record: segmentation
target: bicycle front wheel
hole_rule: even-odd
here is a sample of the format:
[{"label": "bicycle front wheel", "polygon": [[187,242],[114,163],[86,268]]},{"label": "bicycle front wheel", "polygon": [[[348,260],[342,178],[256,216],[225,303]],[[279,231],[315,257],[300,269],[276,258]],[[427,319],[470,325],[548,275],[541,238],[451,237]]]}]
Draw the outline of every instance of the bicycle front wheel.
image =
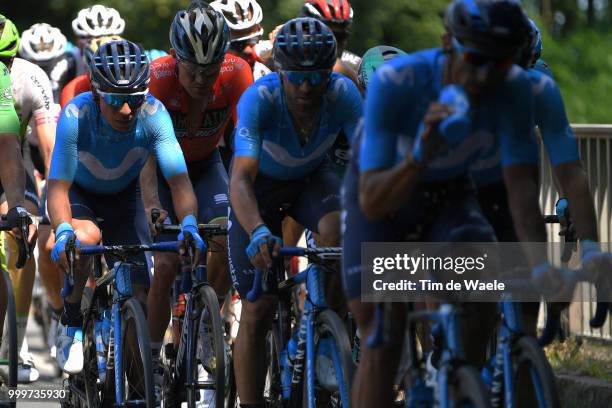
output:
[{"label": "bicycle front wheel", "polygon": [[[1,337],[3,342],[8,342],[2,348],[6,349],[6,360],[1,363],[9,366],[6,372],[6,377],[3,381],[7,387],[17,387],[18,377],[17,371],[18,361],[17,329],[16,308],[12,282],[8,273],[3,268],[2,273],[6,288],[6,313],[4,323],[4,330]],[[12,408],[16,406],[16,402],[11,402],[7,405]]]},{"label": "bicycle front wheel", "polygon": [[122,307],[121,312],[122,323],[121,328],[121,381],[120,388],[124,402],[129,401],[127,405],[142,404],[149,408],[155,407],[155,397],[153,377],[151,348],[147,323],[144,313],[140,304],[136,299],[132,298],[126,301]]},{"label": "bicycle front wheel", "polygon": [[560,407],[560,403],[554,375],[551,367],[542,349],[538,344],[535,338],[528,336],[523,336],[514,343],[512,348],[514,375],[514,398],[516,406],[527,407],[552,408]]},{"label": "bicycle front wheel", "polygon": [[202,285],[192,300],[194,302],[192,310],[200,312],[200,318],[194,321],[192,336],[196,351],[190,355],[192,372],[193,384],[187,384],[187,401],[190,408],[195,407],[197,403],[209,404],[214,400],[218,408],[224,406],[225,396],[226,374],[227,376],[225,345],[223,333],[223,325],[216,293],[213,288],[207,285]]},{"label": "bicycle front wheel", "polygon": [[[317,315],[315,326],[315,379],[315,407],[350,407],[350,386],[355,369],[349,338],[344,325],[336,313],[329,309],[323,311]],[[308,402],[308,390],[305,386],[304,401]]]},{"label": "bicycle front wheel", "polygon": [[449,378],[449,399],[451,403],[450,407],[458,407],[469,406],[475,408],[487,408],[491,407],[490,401],[488,394],[479,374],[474,367],[462,365],[452,371]]}]

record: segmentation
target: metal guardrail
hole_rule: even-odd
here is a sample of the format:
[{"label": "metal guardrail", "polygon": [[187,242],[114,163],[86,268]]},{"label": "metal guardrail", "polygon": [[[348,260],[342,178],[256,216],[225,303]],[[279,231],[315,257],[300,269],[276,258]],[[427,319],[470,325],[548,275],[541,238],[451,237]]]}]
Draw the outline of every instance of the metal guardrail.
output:
[{"label": "metal guardrail", "polygon": [[[601,242],[608,243],[612,242],[612,208],[611,204],[612,180],[612,125],[571,125],[579,142],[581,160],[588,177],[591,193],[593,194],[598,225],[599,238]],[[612,325],[609,319],[601,329],[591,329],[588,323],[595,310],[595,304],[588,302],[576,302],[571,305],[569,313],[569,324],[571,333],[581,336],[587,336],[607,340],[612,340]],[[540,202],[543,212],[547,214],[554,214],[554,205],[559,197],[553,181],[549,160],[541,160],[540,177],[541,181]],[[558,230],[558,224],[548,229],[548,241],[559,241]],[[594,294],[594,288],[587,284],[583,284],[581,289],[588,296]]]}]

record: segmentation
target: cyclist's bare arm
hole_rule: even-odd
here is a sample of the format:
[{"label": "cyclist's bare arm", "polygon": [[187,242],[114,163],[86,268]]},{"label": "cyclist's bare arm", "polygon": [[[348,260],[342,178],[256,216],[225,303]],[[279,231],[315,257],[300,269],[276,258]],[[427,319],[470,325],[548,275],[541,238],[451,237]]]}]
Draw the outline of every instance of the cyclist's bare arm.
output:
[{"label": "cyclist's bare arm", "polygon": [[8,208],[12,208],[16,206],[23,206],[25,201],[24,199],[25,191],[25,169],[24,169],[20,143],[16,134],[0,134],[0,179],[5,191],[7,200]]},{"label": "cyclist's bare arm", "polygon": [[72,215],[69,198],[69,191],[72,184],[71,181],[56,179],[50,179],[48,186],[48,210],[51,223],[54,228],[57,228],[62,222],[71,223],[72,219]]},{"label": "cyclist's bare arm", "polygon": [[157,176],[157,162],[155,156],[151,155],[145,164],[140,174],[140,179],[141,193],[145,210],[147,215],[147,219],[152,233],[155,234],[155,229],[151,222],[151,210],[156,209],[160,210],[160,215],[156,223],[160,226],[168,215],[166,209],[162,208],[158,193]]},{"label": "cyclist's bare arm", "polygon": [[567,199],[575,226],[578,239],[589,239],[597,241],[597,222],[592,195],[590,191],[586,174],[580,162],[574,161],[572,162],[564,163],[554,167],[554,173],[563,194],[562,197]]},{"label": "cyclist's bare arm", "polygon": [[259,161],[250,157],[235,157],[232,172],[230,183],[230,199],[232,208],[245,231],[250,234],[257,225],[263,223],[263,221],[259,213],[258,204],[253,189],[253,184],[258,172]]},{"label": "cyclist's bare arm", "polygon": [[[516,164],[506,167],[503,172],[504,179],[508,194],[508,200],[516,232],[518,237],[521,242],[546,242],[546,234],[545,227],[539,205],[539,196],[538,169],[536,165],[528,164]],[[530,252],[528,246],[527,250],[530,261],[533,265],[538,265],[545,261],[537,251]]]},{"label": "cyclist's bare arm", "polygon": [[40,149],[39,150],[44,164],[45,170],[45,179],[48,180],[50,168],[51,158],[52,153],[55,141],[56,123],[48,123],[40,124],[36,126],[36,130],[38,137],[39,145]]},{"label": "cyclist's bare arm", "polygon": [[198,213],[198,206],[197,201],[191,182],[187,173],[186,172],[177,174],[166,180],[171,190],[172,200],[175,212],[179,220],[183,220],[187,215]]}]

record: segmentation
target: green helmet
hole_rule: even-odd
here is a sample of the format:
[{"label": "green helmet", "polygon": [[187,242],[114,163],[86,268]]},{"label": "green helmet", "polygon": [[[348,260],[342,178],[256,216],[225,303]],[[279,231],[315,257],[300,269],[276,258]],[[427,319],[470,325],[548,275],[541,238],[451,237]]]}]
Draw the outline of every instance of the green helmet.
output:
[{"label": "green helmet", "polygon": [[19,48],[19,34],[17,28],[12,21],[0,14],[0,57],[13,57],[17,52]]},{"label": "green helmet", "polygon": [[381,45],[368,49],[362,58],[358,70],[358,83],[361,89],[366,90],[368,82],[372,77],[376,69],[388,60],[401,55],[406,55],[406,52],[391,46]]}]

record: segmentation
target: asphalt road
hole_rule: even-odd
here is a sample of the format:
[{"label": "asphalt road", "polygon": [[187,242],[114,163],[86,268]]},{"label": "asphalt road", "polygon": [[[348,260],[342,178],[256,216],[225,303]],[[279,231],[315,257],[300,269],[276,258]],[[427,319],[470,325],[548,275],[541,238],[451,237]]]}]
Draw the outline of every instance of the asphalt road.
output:
[{"label": "asphalt road", "polygon": [[[58,375],[57,365],[50,359],[46,345],[46,334],[43,336],[42,330],[31,317],[27,327],[26,336],[29,350],[34,359],[34,363],[40,373],[40,377],[38,381],[34,383],[25,385],[20,385],[19,388],[36,389],[42,389],[61,388],[62,379]],[[16,407],[23,408],[60,407],[58,402],[29,402],[18,402]]]}]

